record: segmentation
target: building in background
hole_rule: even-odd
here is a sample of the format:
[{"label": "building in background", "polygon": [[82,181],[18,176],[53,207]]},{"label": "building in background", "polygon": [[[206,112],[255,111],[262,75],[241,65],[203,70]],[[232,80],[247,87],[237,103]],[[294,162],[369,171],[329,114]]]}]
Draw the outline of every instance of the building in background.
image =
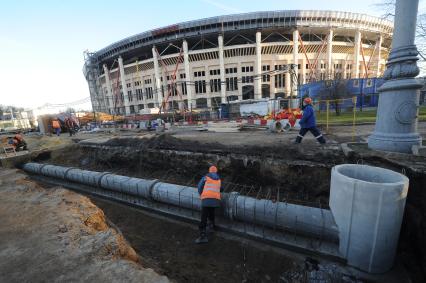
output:
[{"label": "building in background", "polygon": [[320,80],[377,77],[382,75],[390,48],[393,25],[390,21],[362,14],[330,11],[274,11],[222,16],[181,23],[141,33],[114,43],[94,53],[87,53],[83,70],[89,86],[93,110],[113,114],[130,115],[134,114],[153,113],[161,107],[165,109],[217,109],[222,102],[251,100],[272,99],[296,94],[298,85]]}]

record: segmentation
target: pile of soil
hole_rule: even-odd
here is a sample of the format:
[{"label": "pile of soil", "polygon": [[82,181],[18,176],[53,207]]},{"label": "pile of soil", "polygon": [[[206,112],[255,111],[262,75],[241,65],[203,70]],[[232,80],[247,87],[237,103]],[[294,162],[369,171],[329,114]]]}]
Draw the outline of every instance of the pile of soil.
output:
[{"label": "pile of soil", "polygon": [[104,213],[87,198],[59,187],[46,189],[27,179],[25,175],[16,170],[0,169],[0,269],[0,282],[45,282],[49,281],[64,282],[169,282],[167,278],[159,275],[152,270],[142,267],[143,262],[132,248],[127,243],[121,233],[107,224]]},{"label": "pile of soil", "polygon": [[345,156],[341,150],[336,150],[336,146],[325,147],[320,149],[318,147],[302,146],[293,144],[264,146],[256,145],[226,146],[220,143],[201,143],[197,141],[188,140],[177,138],[170,134],[161,134],[149,138],[127,137],[118,137],[110,139],[101,145],[110,146],[130,147],[138,150],[151,149],[162,149],[184,151],[201,153],[242,154],[253,156],[269,157],[279,159],[302,160],[336,164],[341,163],[345,160]]}]

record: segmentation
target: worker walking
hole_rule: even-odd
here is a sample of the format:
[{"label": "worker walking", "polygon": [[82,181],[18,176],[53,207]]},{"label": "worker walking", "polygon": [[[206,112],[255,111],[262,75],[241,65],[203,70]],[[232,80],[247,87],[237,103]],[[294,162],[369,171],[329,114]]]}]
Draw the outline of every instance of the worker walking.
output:
[{"label": "worker walking", "polygon": [[[217,173],[217,167],[212,165],[209,169],[209,173],[203,177],[200,181],[198,185],[198,191],[200,195],[201,201],[201,221],[199,226],[200,236],[194,241],[198,244],[208,242],[207,232],[207,228],[212,231],[215,229],[215,208],[220,207],[221,191],[221,180]],[[209,225],[207,225],[207,220],[209,220]]]},{"label": "worker walking", "polygon": [[57,136],[60,136],[61,129],[60,124],[57,118],[55,118],[52,122],[52,127],[54,130]]},{"label": "worker walking", "polygon": [[304,99],[305,108],[304,106],[302,117],[299,122],[301,128],[295,142],[297,144],[301,143],[302,140],[305,134],[309,131],[312,133],[319,143],[324,144],[326,143],[326,141],[321,133],[316,126],[316,121],[315,114],[314,110],[312,106],[312,99],[308,97]]}]

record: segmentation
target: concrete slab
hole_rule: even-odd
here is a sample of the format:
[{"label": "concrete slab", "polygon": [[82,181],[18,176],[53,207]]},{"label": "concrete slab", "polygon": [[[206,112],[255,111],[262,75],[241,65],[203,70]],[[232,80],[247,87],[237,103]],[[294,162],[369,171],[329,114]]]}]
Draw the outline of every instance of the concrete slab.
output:
[{"label": "concrete slab", "polygon": [[10,156],[11,155],[6,156],[5,154],[1,154],[0,157],[0,165],[1,167],[10,168],[14,168],[20,164],[25,163],[30,161],[30,156],[31,158],[29,151],[19,151],[15,153],[17,154],[16,155]]}]

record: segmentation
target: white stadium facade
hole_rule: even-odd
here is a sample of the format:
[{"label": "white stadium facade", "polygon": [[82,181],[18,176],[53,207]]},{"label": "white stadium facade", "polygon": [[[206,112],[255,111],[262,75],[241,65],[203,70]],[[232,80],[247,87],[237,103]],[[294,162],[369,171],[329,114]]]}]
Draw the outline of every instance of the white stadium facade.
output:
[{"label": "white stadium facade", "polygon": [[94,53],[86,52],[84,68],[84,74],[88,82],[93,110],[114,114],[129,115],[154,113],[159,110],[183,109],[190,110],[198,109],[215,110],[222,103],[233,101],[272,99],[294,95],[298,85],[317,80],[358,78],[365,77],[378,77],[382,75],[390,49],[393,23],[386,20],[362,14],[332,11],[303,11],[285,11],[259,12],[222,16],[181,23],[141,33],[114,43]]}]

